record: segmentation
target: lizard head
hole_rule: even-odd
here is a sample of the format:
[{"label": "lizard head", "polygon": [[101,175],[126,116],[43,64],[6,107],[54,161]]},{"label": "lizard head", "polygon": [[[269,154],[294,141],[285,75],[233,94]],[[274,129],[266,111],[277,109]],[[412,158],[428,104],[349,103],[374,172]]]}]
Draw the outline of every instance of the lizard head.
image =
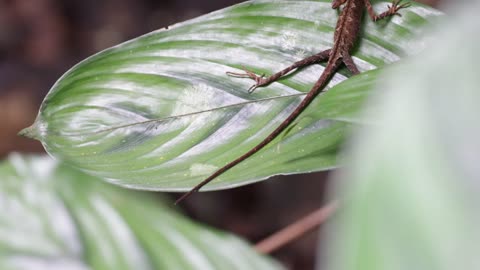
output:
[{"label": "lizard head", "polygon": [[333,9],[337,9],[346,2],[348,1],[346,0],[333,0],[332,3],[332,7]]}]

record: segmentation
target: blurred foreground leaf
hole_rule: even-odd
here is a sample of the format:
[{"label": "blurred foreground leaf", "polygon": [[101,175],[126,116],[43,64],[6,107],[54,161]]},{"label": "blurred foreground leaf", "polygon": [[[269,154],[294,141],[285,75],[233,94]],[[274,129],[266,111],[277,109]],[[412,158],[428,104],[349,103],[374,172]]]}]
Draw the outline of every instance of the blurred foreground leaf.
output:
[{"label": "blurred foreground leaf", "polygon": [[[228,77],[225,72],[238,70],[243,66],[258,73],[270,74],[296,61],[332,46],[333,32],[338,15],[331,7],[331,0],[307,1],[271,1],[249,1],[143,36],[90,57],[66,73],[53,87],[44,101],[34,125],[22,133],[41,141],[49,153],[91,174],[105,178],[114,183],[133,188],[172,191],[188,190],[214,171],[245,152],[267,136],[293,110],[323,71],[323,65],[314,65],[252,94],[246,92],[253,81]],[[372,74],[364,74],[354,83],[339,85],[313,103],[290,129],[268,147],[211,183],[205,189],[223,189],[258,181],[277,174],[288,174],[324,170],[337,166],[337,154],[348,125],[356,120],[356,113],[376,76]],[[417,36],[425,31],[430,21],[438,18],[439,12],[418,4],[402,11],[403,16],[376,24],[365,19],[365,32],[354,55],[361,71],[374,69],[399,60],[401,56],[415,53],[423,48],[424,41]],[[330,87],[345,79],[350,74],[343,70],[331,80]],[[381,2],[375,7],[383,11],[389,2]]]},{"label": "blurred foreground leaf", "polygon": [[382,116],[379,125],[363,131],[353,142],[352,165],[341,176],[336,195],[343,196],[345,207],[328,232],[330,240],[324,248],[329,250],[328,267],[318,269],[353,270],[405,270],[425,270],[480,269],[480,260],[478,256],[480,245],[480,80],[478,69],[473,65],[480,63],[478,48],[480,41],[480,23],[477,12],[480,8],[478,4],[469,3],[468,10],[450,17],[454,23],[432,37],[430,51],[393,69],[383,89],[390,89],[378,96],[374,103],[381,104],[379,111],[369,113]]},{"label": "blurred foreground leaf", "polygon": [[164,206],[148,194],[122,190],[60,164],[47,157],[31,157],[27,158],[17,155],[12,155],[9,160],[0,164],[0,261],[0,270],[108,270],[213,269],[283,269],[280,265],[267,258],[255,253],[245,242],[234,236],[201,226],[190,221]]}]

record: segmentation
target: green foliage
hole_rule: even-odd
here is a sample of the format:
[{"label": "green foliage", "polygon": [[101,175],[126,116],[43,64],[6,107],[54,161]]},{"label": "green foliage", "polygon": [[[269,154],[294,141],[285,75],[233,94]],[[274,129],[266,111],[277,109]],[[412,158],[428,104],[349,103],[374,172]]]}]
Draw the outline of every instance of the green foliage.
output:
[{"label": "green foliage", "polygon": [[76,269],[80,270],[121,269],[135,270],[182,269],[283,269],[280,265],[267,258],[257,254],[243,241],[236,237],[192,222],[162,204],[148,194],[120,189],[58,163],[47,157],[24,157],[13,154],[8,160],[0,164],[0,210],[2,214],[0,220],[0,269],[10,270],[29,269]]},{"label": "green foliage", "polygon": [[[331,47],[337,14],[331,7],[331,1],[249,1],[146,35],[99,53],[82,62],[66,73],[53,87],[43,103],[36,122],[22,133],[40,140],[50,154],[89,173],[123,186],[144,189],[176,191],[188,190],[215,170],[242,154],[265,137],[292,111],[323,70],[321,65],[312,66],[252,94],[246,92],[252,81],[227,77],[225,71],[238,71],[243,66],[258,73],[269,74],[301,58]],[[365,73],[353,81],[337,85],[314,102],[292,127],[265,149],[208,185],[204,190],[229,188],[261,180],[277,174],[288,174],[324,170],[338,165],[338,150],[351,123],[358,121],[356,114],[378,73]],[[375,24],[366,19],[364,36],[353,55],[361,70],[370,70],[398,60],[402,56],[420,50],[425,41],[418,37],[440,13],[432,9],[417,4],[403,11],[403,16]],[[331,81],[329,88],[351,76],[343,69]],[[377,9],[385,9],[387,2],[378,3]]]},{"label": "green foliage", "polygon": [[331,241],[327,243],[330,265],[321,269],[350,270],[368,270],[433,269],[440,270],[463,269],[480,269],[478,254],[480,247],[480,184],[480,139],[480,76],[474,64],[479,63],[480,23],[478,16],[480,4],[470,3],[463,13],[451,14],[451,25],[442,25],[440,31],[430,39],[428,51],[392,69],[370,107],[380,109],[370,110],[368,116],[379,119],[378,125],[362,129],[353,141],[353,151],[347,153],[351,158],[351,164],[337,181],[336,196],[341,196],[345,204],[340,216],[328,232]]}]

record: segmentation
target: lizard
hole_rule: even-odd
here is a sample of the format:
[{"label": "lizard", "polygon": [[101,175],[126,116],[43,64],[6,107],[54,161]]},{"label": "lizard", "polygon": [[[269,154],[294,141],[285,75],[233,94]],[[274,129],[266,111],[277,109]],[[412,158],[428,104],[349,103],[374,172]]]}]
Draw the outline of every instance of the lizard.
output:
[{"label": "lizard", "polygon": [[244,68],[244,73],[239,73],[227,72],[227,75],[242,78],[249,78],[255,81],[254,85],[247,90],[251,94],[256,88],[268,85],[293,71],[293,70],[320,62],[327,61],[324,70],[314,85],[301,102],[285,120],[261,142],[241,156],[222,167],[177,200],[175,204],[179,203],[194,193],[200,190],[204,186],[217,177],[251,156],[256,153],[272,141],[294,121],[324,88],[341,65],[344,64],[353,75],[359,74],[360,72],[353,60],[350,52],[353,48],[359,34],[362,17],[365,9],[373,21],[377,21],[387,17],[397,15],[402,16],[397,12],[401,9],[409,7],[411,3],[402,3],[402,0],[394,0],[385,12],[377,15],[374,10],[370,0],[332,0],[332,8],[338,10],[343,6],[337,22],[334,34],[333,47],[296,62],[284,69],[268,77],[260,76]]}]

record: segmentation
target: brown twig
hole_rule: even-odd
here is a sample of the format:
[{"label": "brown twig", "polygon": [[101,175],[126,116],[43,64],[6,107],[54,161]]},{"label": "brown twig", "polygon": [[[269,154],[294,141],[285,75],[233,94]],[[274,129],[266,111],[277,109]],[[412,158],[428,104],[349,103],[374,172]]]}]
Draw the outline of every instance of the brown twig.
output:
[{"label": "brown twig", "polygon": [[338,202],[333,201],[296,222],[281,230],[261,241],[255,245],[255,249],[260,253],[264,254],[268,254],[279,249],[280,248],[302,236],[316,228],[322,224],[334,213],[338,206]]}]

